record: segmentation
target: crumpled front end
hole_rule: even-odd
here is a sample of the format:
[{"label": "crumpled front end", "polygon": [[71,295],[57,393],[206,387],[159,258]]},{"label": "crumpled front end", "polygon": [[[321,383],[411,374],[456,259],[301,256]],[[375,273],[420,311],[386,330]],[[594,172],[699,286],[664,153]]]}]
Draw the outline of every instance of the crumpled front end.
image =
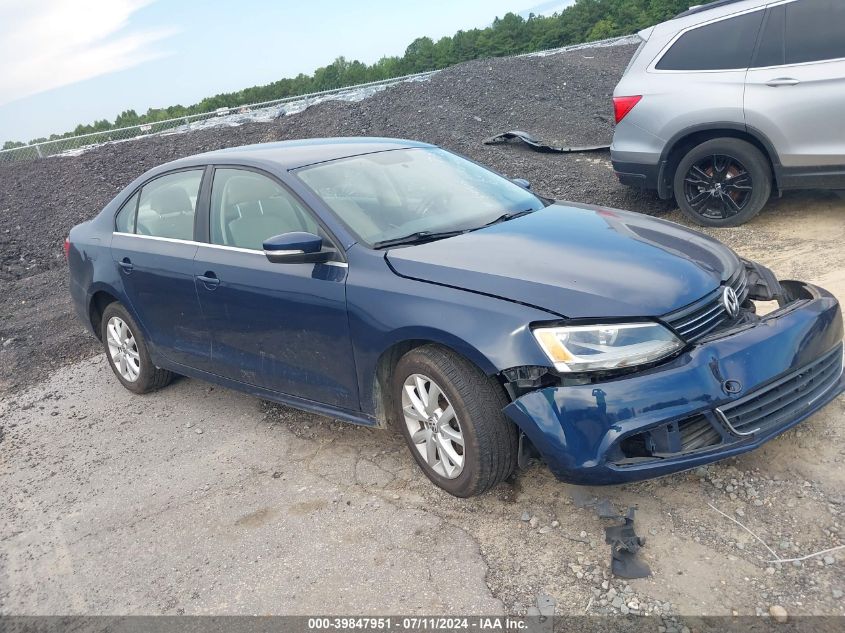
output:
[{"label": "crumpled front end", "polygon": [[749,264],[752,299],[779,297],[781,308],[761,318],[749,311],[730,327],[699,336],[678,357],[658,366],[602,381],[546,386],[520,394],[504,409],[560,479],[576,484],[612,484],[645,479],[687,469],[752,450],[805,419],[845,390],[843,375],[843,324],[839,304],[830,293],[813,285],[791,281],[777,282],[767,269]]}]

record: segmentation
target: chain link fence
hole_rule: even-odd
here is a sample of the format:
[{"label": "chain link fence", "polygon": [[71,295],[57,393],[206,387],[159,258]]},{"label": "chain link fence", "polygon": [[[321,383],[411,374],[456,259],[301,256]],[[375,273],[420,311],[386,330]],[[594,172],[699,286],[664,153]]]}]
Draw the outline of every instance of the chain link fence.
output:
[{"label": "chain link fence", "polygon": [[58,155],[76,155],[101,144],[134,140],[139,138],[170,133],[182,133],[219,126],[233,126],[248,122],[266,122],[285,115],[295,113],[326,99],[354,101],[363,99],[387,87],[401,82],[425,80],[437,71],[429,71],[394,78],[240,106],[219,108],[213,111],[137,125],[51,140],[0,151],[0,163],[35,159]]},{"label": "chain link fence", "polygon": [[[325,100],[359,101],[395,84],[411,81],[425,81],[440,70],[434,70],[394,78],[240,106],[219,108],[215,111],[191,115],[149,123],[45,141],[0,151],[0,163],[5,163],[36,159],[59,155],[76,155],[102,144],[128,141],[155,135],[183,133],[220,126],[234,126],[249,122],[269,122],[279,117],[299,112],[310,106]],[[636,36],[624,36],[615,38],[516,55],[510,57],[544,56],[567,51],[640,42]]]}]

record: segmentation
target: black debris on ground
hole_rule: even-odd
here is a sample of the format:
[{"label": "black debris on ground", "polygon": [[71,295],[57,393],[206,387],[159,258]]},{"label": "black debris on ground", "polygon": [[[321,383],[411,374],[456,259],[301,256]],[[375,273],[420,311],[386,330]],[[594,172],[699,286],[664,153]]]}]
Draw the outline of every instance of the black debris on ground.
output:
[{"label": "black debris on ground", "polygon": [[614,46],[541,56],[473,61],[447,69],[427,81],[398,84],[360,102],[325,102],[270,123],[252,123],[105,145],[74,157],[56,157],[38,161],[0,165],[0,393],[42,378],[46,372],[93,353],[97,341],[84,333],[71,309],[61,244],[72,226],[93,217],[115,194],[144,171],[161,163],[199,152],[252,143],[323,136],[389,136],[429,141],[494,167],[509,177],[527,178],[538,193],[552,197],[662,214],[673,207],[652,194],[633,191],[616,183],[607,152],[568,155],[540,154],[519,146],[486,146],[481,141],[504,130],[523,129],[552,146],[609,144],[613,129],[611,94],[635,47]]},{"label": "black debris on ground", "polygon": [[605,542],[611,546],[611,572],[615,577],[629,579],[644,578],[651,575],[650,567],[637,556],[638,551],[645,543],[645,539],[636,534],[634,524],[635,508],[631,507],[627,510],[626,514],[613,517],[608,516],[604,508],[598,510],[600,518],[611,518],[622,523],[605,528]]}]

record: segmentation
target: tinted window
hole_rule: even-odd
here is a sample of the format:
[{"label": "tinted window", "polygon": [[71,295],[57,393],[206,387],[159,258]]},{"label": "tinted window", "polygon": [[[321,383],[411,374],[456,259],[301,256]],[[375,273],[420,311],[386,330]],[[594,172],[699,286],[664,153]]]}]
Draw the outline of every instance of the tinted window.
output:
[{"label": "tinted window", "polygon": [[785,6],[786,14],[786,63],[790,64],[831,59],[845,58],[845,0],[798,0]]},{"label": "tinted window", "polygon": [[785,7],[782,5],[771,8],[764,23],[763,29],[753,65],[755,67],[763,67],[780,65],[784,64],[785,56],[785,42],[784,38],[785,24]]},{"label": "tinted window", "polygon": [[135,193],[122,207],[116,217],[115,223],[116,231],[126,233],[135,233],[135,215],[139,194]]},{"label": "tinted window", "polygon": [[186,240],[193,240],[195,211],[203,170],[190,170],[176,173],[157,178],[142,188],[137,217],[137,234]]},{"label": "tinted window", "polygon": [[216,169],[213,179],[210,223],[212,243],[242,248],[261,250],[266,239],[283,233],[303,231],[326,237],[308,211],[289,193],[281,186],[270,178],[250,171],[235,169]]},{"label": "tinted window", "polygon": [[663,56],[655,67],[661,70],[704,70],[743,69],[749,66],[764,11],[756,11],[731,18],[723,20],[689,31],[680,37]]}]

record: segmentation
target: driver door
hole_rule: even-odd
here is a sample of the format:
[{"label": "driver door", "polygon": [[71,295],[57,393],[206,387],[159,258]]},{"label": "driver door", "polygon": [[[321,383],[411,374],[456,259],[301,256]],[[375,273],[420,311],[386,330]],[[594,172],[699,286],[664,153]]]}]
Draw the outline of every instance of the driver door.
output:
[{"label": "driver door", "polygon": [[303,231],[319,235],[330,245],[330,238],[304,204],[273,178],[252,170],[225,167],[214,169],[209,214],[209,243],[200,245],[194,260],[196,290],[211,338],[210,372],[241,382],[321,403],[355,410],[359,408],[357,382],[346,310],[345,287],[347,268],[339,253],[334,261],[323,264],[271,263],[263,253],[262,244],[267,238],[287,232]]}]

